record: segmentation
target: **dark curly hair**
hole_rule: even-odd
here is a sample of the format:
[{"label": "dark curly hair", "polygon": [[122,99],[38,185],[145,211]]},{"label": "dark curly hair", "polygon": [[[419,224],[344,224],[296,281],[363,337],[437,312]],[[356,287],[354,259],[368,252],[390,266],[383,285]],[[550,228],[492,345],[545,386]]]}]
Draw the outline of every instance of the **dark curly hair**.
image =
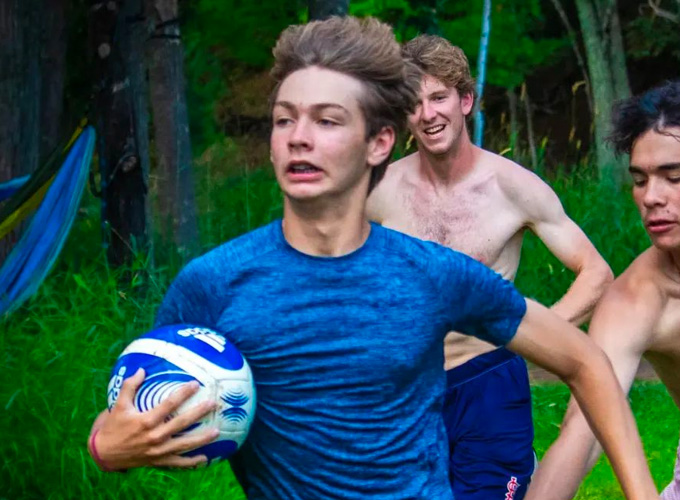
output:
[{"label": "dark curly hair", "polygon": [[612,120],[612,132],[608,139],[613,146],[617,154],[630,153],[635,142],[640,136],[652,129],[660,133],[666,127],[680,127],[680,80],[675,80],[654,88],[640,95],[618,102],[613,109]]}]

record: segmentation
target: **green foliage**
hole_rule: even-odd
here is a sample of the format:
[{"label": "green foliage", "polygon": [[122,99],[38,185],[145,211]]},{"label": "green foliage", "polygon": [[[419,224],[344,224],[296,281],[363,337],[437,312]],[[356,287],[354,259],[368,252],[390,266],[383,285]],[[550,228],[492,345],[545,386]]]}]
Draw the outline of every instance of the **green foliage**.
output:
[{"label": "green foliage", "polygon": [[[542,36],[543,24],[544,20],[540,0],[505,0],[494,1],[492,6],[491,29],[489,45],[487,80],[489,84],[507,88],[513,88],[521,85],[530,74],[543,65],[556,63],[555,58],[561,56],[560,51],[568,45],[565,38],[554,39]],[[443,13],[440,25],[443,35],[463,49],[472,65],[476,63],[480,39],[483,0],[476,0],[472,2],[451,2],[447,12]]]},{"label": "green foliage", "polygon": [[657,57],[666,54],[671,55],[675,60],[680,60],[680,25],[672,22],[667,19],[661,18],[649,14],[639,16],[626,26],[626,37],[628,48],[628,53],[632,58],[637,60],[652,57]]},{"label": "green foliage", "polygon": [[[543,36],[544,22],[540,0],[505,0],[493,2],[488,67],[488,83],[507,88],[514,88],[524,82],[527,76],[543,65],[556,63],[555,58],[562,55],[562,50],[569,45],[565,38],[551,38]],[[439,34],[462,48],[474,68],[479,50],[483,0],[454,0],[450,1],[432,0],[425,1],[409,0],[361,0],[350,3],[350,13],[359,16],[373,15],[391,24],[399,40],[406,41],[421,33]]]},{"label": "green foliage", "polygon": [[282,3],[276,2],[253,2],[241,0],[198,0],[188,5],[183,13],[183,39],[185,51],[185,70],[187,81],[187,98],[195,151],[200,151],[215,140],[217,136],[216,106],[229,92],[228,82],[238,75],[267,68],[271,65],[272,59],[271,51],[280,32],[289,25],[302,21],[304,10],[300,0]]},{"label": "green foliage", "polygon": [[205,52],[222,64],[231,65],[240,64],[253,68],[265,68],[271,64],[271,50],[280,32],[289,25],[301,21],[303,3],[296,1],[283,3],[277,2],[250,2],[242,0],[197,0],[186,12],[186,35],[202,47]]},{"label": "green foliage", "polygon": [[390,24],[393,28],[397,39],[401,42],[406,41],[421,33],[440,34],[438,23],[438,11],[444,2],[440,0],[359,0],[350,2],[349,14],[361,17],[374,16]]}]

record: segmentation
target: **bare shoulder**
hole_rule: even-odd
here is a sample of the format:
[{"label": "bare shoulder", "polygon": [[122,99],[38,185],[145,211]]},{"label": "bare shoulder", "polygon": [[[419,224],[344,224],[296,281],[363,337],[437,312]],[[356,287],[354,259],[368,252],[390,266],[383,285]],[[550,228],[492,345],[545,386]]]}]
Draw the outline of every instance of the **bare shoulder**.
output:
[{"label": "bare shoulder", "polygon": [[383,180],[377,186],[389,189],[394,188],[401,182],[408,178],[418,167],[418,153],[415,152],[392,163],[387,167]]},{"label": "bare shoulder", "polygon": [[484,150],[483,161],[495,171],[499,184],[503,192],[510,201],[524,212],[530,220],[536,218],[554,215],[560,215],[563,211],[561,203],[555,192],[546,182],[533,172],[511,160]]},{"label": "bare shoulder", "polygon": [[662,308],[665,301],[664,284],[665,278],[661,269],[660,253],[655,247],[651,247],[636,258],[633,262],[614,282],[608,289],[597,308],[595,320],[602,315],[614,316],[628,322],[627,318],[635,318],[651,320],[657,317]]},{"label": "bare shoulder", "polygon": [[382,222],[386,213],[390,213],[391,205],[395,199],[394,194],[400,190],[400,186],[408,179],[410,172],[414,170],[417,166],[417,152],[399,160],[389,165],[383,177],[370,194],[367,202],[366,213],[369,219],[378,222]]}]

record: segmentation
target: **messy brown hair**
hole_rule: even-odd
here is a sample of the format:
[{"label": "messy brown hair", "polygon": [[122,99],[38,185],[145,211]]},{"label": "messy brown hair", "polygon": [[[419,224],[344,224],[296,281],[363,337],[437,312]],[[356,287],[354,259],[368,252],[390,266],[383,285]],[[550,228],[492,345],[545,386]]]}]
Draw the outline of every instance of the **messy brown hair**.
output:
[{"label": "messy brown hair", "polygon": [[[419,87],[420,73],[416,66],[402,58],[401,51],[390,26],[373,18],[333,17],[322,21],[316,21],[303,25],[290,26],[282,32],[273,51],[275,62],[271,72],[276,85],[271,97],[274,102],[281,82],[290,74],[298,70],[314,66],[335,71],[354,77],[362,83],[364,90],[358,101],[366,123],[366,139],[374,137],[385,127],[391,127],[398,133],[405,131],[407,115],[414,111]],[[389,162],[389,158],[372,170],[370,188],[374,187],[382,177]]]},{"label": "messy brown hair", "polygon": [[452,44],[447,40],[441,37],[433,35],[420,35],[405,44],[403,48],[403,56],[419,67],[422,72],[436,78],[450,88],[456,88],[460,97],[470,93],[475,98],[475,81],[471,76],[468,60],[462,49]]}]

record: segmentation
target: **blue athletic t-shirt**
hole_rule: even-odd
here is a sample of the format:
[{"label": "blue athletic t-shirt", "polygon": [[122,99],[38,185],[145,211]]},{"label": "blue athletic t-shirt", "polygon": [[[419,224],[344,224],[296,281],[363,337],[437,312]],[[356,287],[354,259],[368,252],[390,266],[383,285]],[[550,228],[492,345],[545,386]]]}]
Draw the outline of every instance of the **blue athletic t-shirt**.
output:
[{"label": "blue athletic t-shirt", "polygon": [[448,448],[441,412],[445,382],[443,340],[448,331],[468,333],[501,346],[511,340],[527,308],[524,299],[511,284],[472,258],[434,243],[422,241],[374,224],[364,245],[348,255],[332,258],[310,256],[297,251],[286,242],[280,220],[226,243],[190,263],[173,282],[157,315],[157,325],[187,323],[217,329],[238,347],[252,368],[258,396],[256,417],[245,443],[231,464],[249,500],[394,499],[452,500],[447,468]]}]

